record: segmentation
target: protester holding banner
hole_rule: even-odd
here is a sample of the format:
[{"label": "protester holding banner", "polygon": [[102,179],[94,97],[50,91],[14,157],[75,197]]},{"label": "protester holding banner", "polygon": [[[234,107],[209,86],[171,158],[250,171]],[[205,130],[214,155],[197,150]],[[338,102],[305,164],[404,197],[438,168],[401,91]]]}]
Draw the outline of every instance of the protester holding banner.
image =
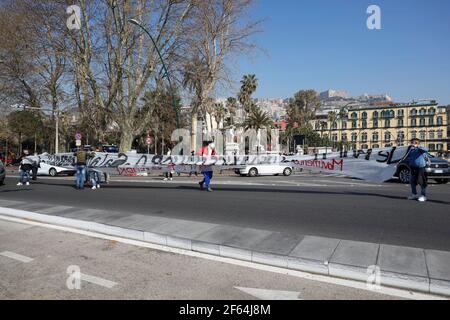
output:
[{"label": "protester holding banner", "polygon": [[[208,192],[212,192],[213,191],[210,186],[211,181],[213,177],[213,170],[211,165],[204,165],[201,170],[204,178],[200,183],[199,181],[200,189],[203,190],[205,186]],[[209,142],[204,142],[202,147],[199,153],[200,156],[205,157],[214,156],[216,155],[215,146],[213,143]]]},{"label": "protester holding banner", "polygon": [[76,158],[76,189],[80,190],[84,189],[84,185],[86,180],[86,170],[87,160],[94,155],[90,151],[89,153],[81,149],[77,149],[79,150],[73,154]]},{"label": "protester holding banner", "polygon": [[[417,200],[421,202],[427,202],[427,177],[426,168],[429,161],[428,150],[420,145],[421,141],[418,139],[411,139],[411,148],[409,152],[407,157],[407,161],[409,165],[411,174],[410,179],[412,194],[407,198],[410,200]],[[421,189],[421,195],[419,198],[417,190],[417,185],[420,185]]]}]

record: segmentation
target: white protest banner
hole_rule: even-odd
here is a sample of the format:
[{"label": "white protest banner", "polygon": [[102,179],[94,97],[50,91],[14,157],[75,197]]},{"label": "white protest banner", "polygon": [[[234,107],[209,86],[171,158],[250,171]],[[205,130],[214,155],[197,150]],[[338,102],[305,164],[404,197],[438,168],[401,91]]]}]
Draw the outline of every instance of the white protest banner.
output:
[{"label": "white protest banner", "polygon": [[[216,156],[205,157],[188,155],[184,156],[178,155],[167,156],[131,153],[93,153],[93,157],[88,160],[87,166],[112,175],[136,175],[142,173],[159,173],[173,170],[182,173],[188,173],[194,171],[200,172],[206,165],[214,170],[232,170],[250,165],[289,163],[295,168],[301,168],[317,172],[336,173],[364,180],[380,182],[389,180],[394,175],[397,163],[406,157],[409,147],[395,147],[384,149],[351,151],[347,153],[340,152],[323,155],[301,156],[248,155]],[[74,168],[76,160],[73,152],[63,154],[43,154],[38,156],[38,161],[70,169]]]}]

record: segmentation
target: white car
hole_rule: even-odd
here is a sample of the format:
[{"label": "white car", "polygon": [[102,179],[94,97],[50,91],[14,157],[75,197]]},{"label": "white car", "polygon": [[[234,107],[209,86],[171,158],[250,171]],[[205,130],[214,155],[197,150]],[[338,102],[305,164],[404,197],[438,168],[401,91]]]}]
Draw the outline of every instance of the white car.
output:
[{"label": "white car", "polygon": [[50,176],[54,177],[60,174],[75,175],[76,171],[73,167],[73,169],[56,166],[42,162],[41,161],[40,166],[38,169],[37,175],[44,176]]},{"label": "white car", "polygon": [[290,176],[293,172],[293,168],[290,164],[285,164],[279,163],[281,164],[268,164],[248,165],[235,169],[235,173],[242,176],[246,176],[253,177],[267,175],[265,176],[275,175],[275,176],[279,175]]}]

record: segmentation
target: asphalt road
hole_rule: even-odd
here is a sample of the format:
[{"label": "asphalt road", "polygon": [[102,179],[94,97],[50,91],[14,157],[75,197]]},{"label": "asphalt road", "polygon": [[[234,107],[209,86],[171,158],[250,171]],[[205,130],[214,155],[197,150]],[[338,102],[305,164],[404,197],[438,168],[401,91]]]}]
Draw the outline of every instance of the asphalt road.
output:
[{"label": "asphalt road", "polygon": [[[111,240],[100,239],[71,233],[22,224],[0,221],[0,299],[159,299],[208,300],[297,299],[301,300],[340,299],[352,300],[367,299],[398,299],[383,293],[301,278],[247,267],[124,244]],[[77,279],[75,271],[80,272],[81,277]]]},{"label": "asphalt road", "polygon": [[342,178],[303,174],[298,176],[286,177],[265,177],[255,178],[225,177],[215,178],[214,193],[201,192],[198,188],[198,178],[177,178],[172,182],[164,183],[160,180],[144,179],[148,182],[132,182],[139,179],[116,178],[99,190],[75,191],[73,181],[64,179],[41,179],[28,187],[16,187],[16,179],[8,178],[5,186],[0,187],[0,199],[37,202],[59,205],[76,206],[82,208],[107,209],[122,212],[124,216],[131,214],[142,214],[268,230],[343,239],[450,251],[450,185],[430,185],[430,201],[426,203],[405,200],[409,192],[409,187],[398,183],[373,184]]}]

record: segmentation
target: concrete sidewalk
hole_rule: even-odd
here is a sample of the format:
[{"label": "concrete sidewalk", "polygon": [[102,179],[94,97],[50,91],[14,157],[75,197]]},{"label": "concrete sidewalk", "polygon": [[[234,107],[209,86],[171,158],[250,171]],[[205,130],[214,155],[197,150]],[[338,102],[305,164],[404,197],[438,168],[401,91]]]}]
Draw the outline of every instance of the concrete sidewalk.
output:
[{"label": "concrete sidewalk", "polygon": [[371,275],[377,275],[381,285],[441,295],[450,296],[450,252],[421,249],[352,241],[247,228],[136,214],[125,216],[120,212],[86,209],[67,206],[53,206],[43,203],[29,203],[16,201],[0,200],[0,215],[26,219],[85,230],[204,253],[301,271],[366,282]]}]

